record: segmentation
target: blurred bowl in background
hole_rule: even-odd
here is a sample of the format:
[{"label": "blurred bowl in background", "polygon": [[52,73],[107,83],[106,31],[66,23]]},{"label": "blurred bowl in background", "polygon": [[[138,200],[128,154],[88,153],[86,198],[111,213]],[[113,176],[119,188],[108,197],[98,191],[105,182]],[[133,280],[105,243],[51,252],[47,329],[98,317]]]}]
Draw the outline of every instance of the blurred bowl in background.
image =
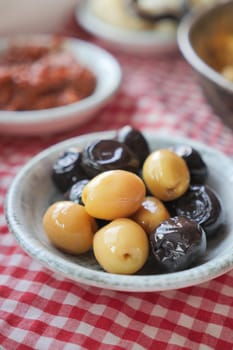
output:
[{"label": "blurred bowl in background", "polygon": [[52,33],[61,31],[66,24],[70,21],[74,13],[74,10],[80,0],[39,0],[41,1],[33,0],[20,0],[20,6],[16,1],[0,0],[0,12],[1,16],[0,27],[0,35],[22,34],[37,33]]},{"label": "blurred bowl in background", "polygon": [[82,0],[77,6],[75,14],[77,22],[89,33],[99,39],[111,49],[128,53],[145,55],[170,52],[177,48],[176,37],[176,33],[177,23],[172,20],[163,20],[158,23],[142,19],[129,11],[130,7],[128,1],[122,0]]},{"label": "blurred bowl in background", "polygon": [[203,12],[199,11],[184,17],[179,26],[177,34],[179,47],[184,57],[196,72],[198,76],[201,86],[208,101],[215,111],[223,120],[227,125],[233,128],[233,1],[227,1],[211,7],[207,9]]},{"label": "blurred bowl in background", "polygon": [[[7,88],[8,80],[5,82],[4,77],[8,78],[8,72],[11,68],[5,72],[3,64],[0,79],[2,83],[1,87],[0,116],[0,134],[35,135],[41,135],[62,132],[78,126],[97,116],[97,112],[109,102],[116,94],[120,86],[122,79],[122,73],[121,68],[117,60],[109,53],[105,50],[91,43],[78,39],[65,37],[61,37],[61,48],[64,53],[66,52],[72,54],[73,60],[93,73],[96,81],[95,87],[92,93],[80,100],[62,105],[58,105],[50,108],[41,106],[37,109],[30,108],[23,110],[7,110],[2,108],[2,101],[4,98],[4,92]],[[17,82],[21,83],[16,94],[13,87],[13,95],[9,97],[10,101],[16,97],[16,99],[24,97],[25,89],[28,100],[29,108],[33,102],[33,94],[30,89],[35,88],[37,82],[44,87],[47,83],[53,81],[58,84],[64,80],[64,66],[61,65],[61,74],[54,76],[54,72],[49,74],[50,69],[49,65],[45,66],[44,75],[38,74],[44,70],[41,70],[41,60],[38,69],[38,64],[32,67],[25,76],[23,68],[20,68]],[[24,47],[25,43],[30,46],[36,48],[37,43],[48,43],[48,46],[54,40],[54,36],[48,34],[22,35],[6,37],[0,39],[0,57],[11,47],[12,43],[18,48]],[[57,90],[45,90],[44,93],[38,95],[46,100]],[[78,89],[86,88],[87,80],[77,80]],[[59,65],[63,63],[62,56],[51,63],[51,67],[56,67],[55,63]],[[32,83],[28,87],[27,83],[30,76]],[[65,90],[65,85],[61,84],[61,91]],[[41,79],[47,75],[50,79],[44,80]],[[65,79],[65,84],[69,81]]]}]

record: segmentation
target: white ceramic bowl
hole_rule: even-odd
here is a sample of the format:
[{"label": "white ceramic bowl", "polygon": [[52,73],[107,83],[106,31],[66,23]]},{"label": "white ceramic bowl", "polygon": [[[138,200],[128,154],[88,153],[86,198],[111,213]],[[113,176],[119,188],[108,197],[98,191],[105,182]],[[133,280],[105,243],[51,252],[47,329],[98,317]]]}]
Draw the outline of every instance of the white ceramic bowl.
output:
[{"label": "white ceramic bowl", "polygon": [[85,1],[81,1],[77,8],[75,13],[77,21],[86,31],[102,40],[108,47],[128,53],[144,55],[168,52],[177,48],[176,37],[176,32],[175,28],[167,28],[151,30],[135,30],[112,25],[94,14],[90,9],[90,0]]},{"label": "white ceramic bowl", "polygon": [[161,136],[153,133],[145,132],[146,137],[152,150],[182,143],[188,143],[200,151],[204,160],[208,166],[210,174],[208,184],[213,187],[222,199],[226,216],[224,229],[214,238],[209,241],[207,253],[201,264],[187,270],[168,274],[148,275],[119,275],[103,272],[90,253],[77,257],[66,255],[52,246],[47,239],[42,227],[42,216],[50,204],[58,198],[58,194],[51,180],[50,173],[52,164],[58,155],[69,147],[74,145],[82,147],[89,142],[96,139],[113,137],[114,132],[104,132],[81,136],[57,144],[47,149],[33,158],[29,162],[19,173],[14,180],[8,193],[6,202],[5,211],[9,228],[20,245],[27,253],[51,270],[72,280],[88,285],[115,290],[140,292],[145,291],[159,291],[180,288],[195,285],[214,278],[230,270],[233,266],[233,220],[232,209],[233,187],[233,166],[232,161],[222,154],[215,150],[193,141],[186,139]]},{"label": "white ceramic bowl", "polygon": [[[40,110],[28,111],[6,111],[0,110],[0,133],[28,135],[41,135],[65,131],[81,124],[94,117],[98,110],[104,106],[116,93],[121,83],[122,77],[121,67],[115,58],[111,54],[95,45],[78,39],[70,38],[64,38],[64,48],[71,51],[77,58],[78,61],[93,71],[97,79],[97,85],[94,93],[90,96],[80,101],[67,105],[59,107]],[[34,35],[30,36],[21,35],[12,37],[0,39],[0,53],[5,51],[11,42],[24,43],[34,39],[51,40],[51,36],[47,35]]]}]

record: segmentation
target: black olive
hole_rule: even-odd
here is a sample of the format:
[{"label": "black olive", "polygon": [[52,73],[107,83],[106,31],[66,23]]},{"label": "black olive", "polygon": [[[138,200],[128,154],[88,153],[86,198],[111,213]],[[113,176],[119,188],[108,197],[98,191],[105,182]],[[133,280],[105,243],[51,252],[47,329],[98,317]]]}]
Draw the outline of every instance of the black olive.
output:
[{"label": "black olive", "polygon": [[164,272],[173,272],[186,269],[199,261],[199,260],[204,254],[206,250],[206,235],[204,230],[198,223],[183,216],[177,216],[164,221],[149,235],[149,239],[152,251],[155,261],[154,267],[155,271],[159,269]]},{"label": "black olive", "polygon": [[222,205],[220,200],[218,196],[209,186],[205,185],[192,185],[188,190],[182,197],[173,202],[172,207],[172,212],[176,215],[184,215],[190,219],[194,220],[202,226],[206,232],[207,238],[211,236],[216,233],[218,228],[223,224],[224,218]]},{"label": "black olive", "polygon": [[105,171],[112,170],[121,169],[137,173],[139,170],[139,162],[137,158],[131,150],[124,144],[116,140],[107,139],[103,140],[99,140],[95,141],[90,144],[83,150],[82,165],[85,172],[89,177],[93,177],[100,173]]},{"label": "black olive", "polygon": [[82,193],[83,189],[90,180],[88,179],[83,179],[73,184],[70,189],[66,192],[65,196],[64,196],[66,200],[69,200],[77,203],[83,205],[82,198]]},{"label": "black olive", "polygon": [[118,130],[116,138],[117,138],[117,140],[127,145],[131,150],[137,156],[139,160],[139,164],[141,167],[143,163],[150,152],[149,146],[147,142],[142,133],[138,130],[128,125],[126,125],[126,126]]},{"label": "black olive", "polygon": [[172,150],[178,155],[182,157],[185,161],[188,167],[190,174],[191,179],[190,179],[192,184],[204,184],[206,181],[208,174],[208,169],[206,164],[197,150],[192,147],[188,145],[178,145],[173,147],[172,146]]},{"label": "black olive", "polygon": [[57,158],[53,165],[52,170],[52,178],[56,186],[61,192],[65,192],[75,183],[79,180],[87,177],[82,170],[81,166],[82,152],[71,149],[66,151]]}]

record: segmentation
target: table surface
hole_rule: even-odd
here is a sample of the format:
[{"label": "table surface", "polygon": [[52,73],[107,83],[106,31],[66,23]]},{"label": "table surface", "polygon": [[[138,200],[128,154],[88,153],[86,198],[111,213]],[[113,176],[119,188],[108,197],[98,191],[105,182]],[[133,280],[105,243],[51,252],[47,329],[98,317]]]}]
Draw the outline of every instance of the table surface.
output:
[{"label": "table surface", "polygon": [[[233,156],[233,134],[212,110],[202,93],[194,73],[178,51],[175,50],[167,54],[163,54],[152,57],[139,57],[118,52],[113,52],[121,64],[123,72],[123,82],[119,92],[114,100],[87,123],[68,132],[51,136],[31,137],[13,137],[4,135],[0,135],[0,349],[13,350],[36,349],[40,350],[105,349],[140,349],[193,349],[232,349],[233,341],[233,270],[211,281],[192,287],[164,292],[146,293],[119,292],[81,285],[65,279],[61,276],[46,269],[27,255],[17,243],[8,229],[4,215],[4,202],[7,191],[15,175],[24,164],[37,153],[51,145],[74,136],[96,131],[115,129],[130,124],[141,130],[145,128],[165,133],[169,136],[179,135],[200,141],[230,156]],[[61,29],[61,33],[92,41],[104,48],[104,44],[84,33],[72,19],[70,24]]]}]

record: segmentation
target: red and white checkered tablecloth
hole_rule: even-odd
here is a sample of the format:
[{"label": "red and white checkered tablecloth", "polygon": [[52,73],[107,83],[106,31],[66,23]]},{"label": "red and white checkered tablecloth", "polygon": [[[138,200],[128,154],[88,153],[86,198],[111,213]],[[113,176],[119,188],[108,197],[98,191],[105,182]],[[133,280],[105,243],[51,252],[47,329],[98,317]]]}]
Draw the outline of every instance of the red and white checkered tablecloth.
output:
[{"label": "red and white checkered tablecloth", "polygon": [[[74,136],[90,132],[118,128],[126,124],[131,124],[141,130],[145,128],[156,131],[189,137],[203,142],[229,155],[233,156],[233,134],[213,111],[207,103],[198,84],[194,73],[178,52],[160,56],[144,58],[114,52],[122,66],[124,78],[122,86],[116,98],[93,119],[86,124],[71,131],[57,135],[26,138],[0,135],[0,350],[74,350],[78,349],[129,350],[157,349],[162,350],[191,350],[233,349],[233,270],[220,277],[200,285],[183,289],[157,293],[140,293],[120,292],[84,286],[65,279],[59,275],[48,270],[28,256],[16,242],[6,225],[3,206],[6,193],[16,173],[36,153],[55,143]],[[84,35],[75,26],[71,34],[88,39],[101,45],[99,41]]]}]

